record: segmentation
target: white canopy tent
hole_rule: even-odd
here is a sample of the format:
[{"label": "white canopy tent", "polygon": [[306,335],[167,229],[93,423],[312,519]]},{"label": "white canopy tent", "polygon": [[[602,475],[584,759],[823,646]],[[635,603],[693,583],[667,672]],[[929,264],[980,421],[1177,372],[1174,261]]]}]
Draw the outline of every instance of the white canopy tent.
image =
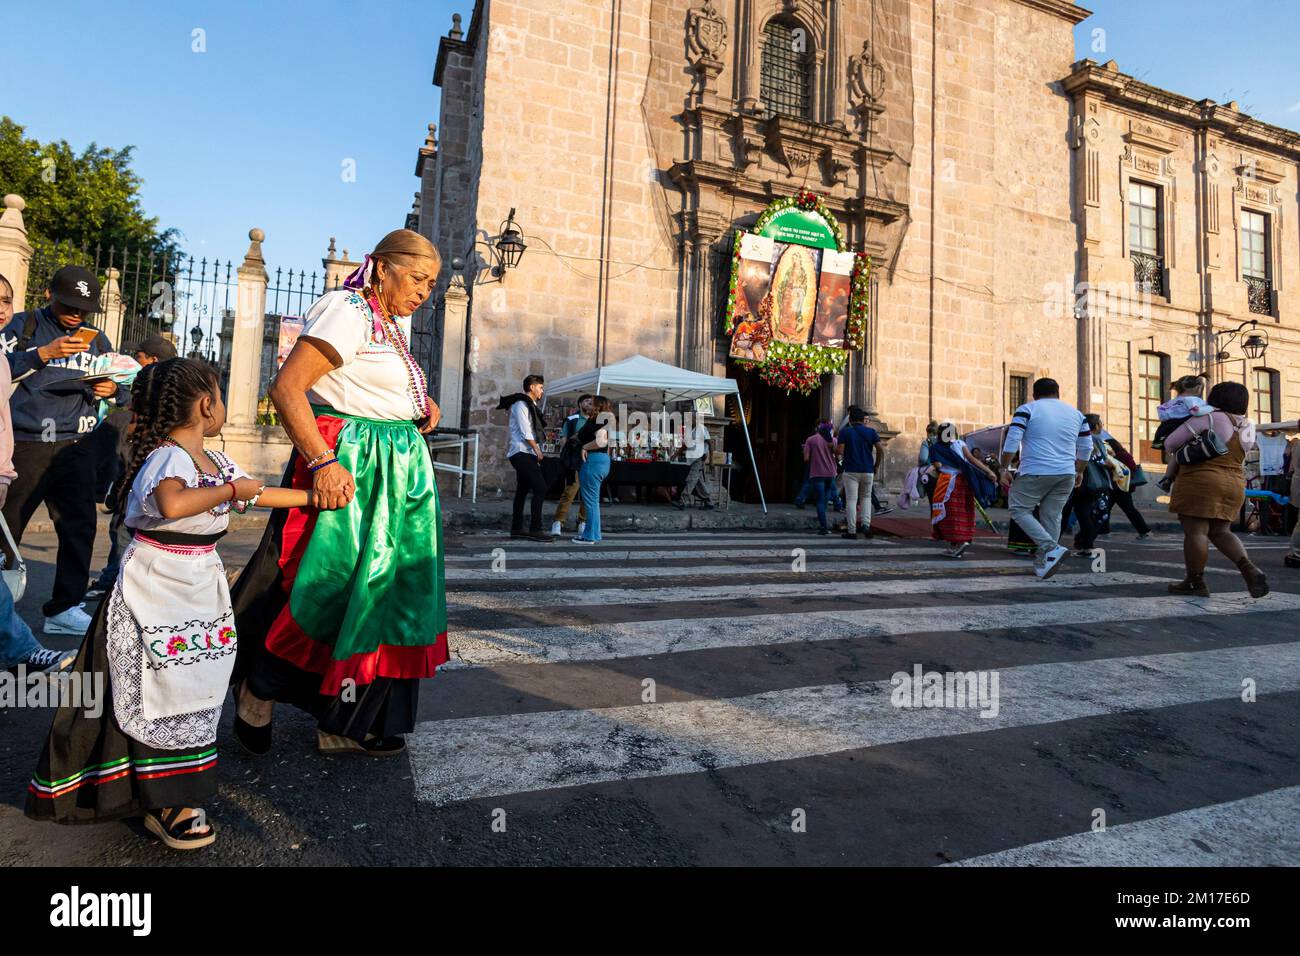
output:
[{"label": "white canopy tent", "polygon": [[613,400],[655,400],[664,405],[677,401],[689,401],[721,395],[736,395],[743,431],[764,513],[767,509],[737,383],[732,379],[688,371],[638,354],[614,364],[569,376],[546,385],[545,398],[586,393],[604,396]]}]

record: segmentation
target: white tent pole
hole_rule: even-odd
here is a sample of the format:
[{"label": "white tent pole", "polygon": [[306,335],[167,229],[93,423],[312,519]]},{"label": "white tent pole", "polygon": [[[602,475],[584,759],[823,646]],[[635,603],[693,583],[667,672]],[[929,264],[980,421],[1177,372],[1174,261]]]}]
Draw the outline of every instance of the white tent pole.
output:
[{"label": "white tent pole", "polygon": [[743,399],[738,389],[736,394],[742,425],[747,447],[755,474],[755,479],[759,494],[763,513],[767,515],[768,511],[755,458],[753,451],[743,406]]}]

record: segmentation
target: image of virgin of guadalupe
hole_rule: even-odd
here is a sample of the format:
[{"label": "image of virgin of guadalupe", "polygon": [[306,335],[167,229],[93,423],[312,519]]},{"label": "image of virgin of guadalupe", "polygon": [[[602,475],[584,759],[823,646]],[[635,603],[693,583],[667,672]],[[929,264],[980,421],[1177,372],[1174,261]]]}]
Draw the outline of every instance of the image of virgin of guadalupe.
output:
[{"label": "image of virgin of guadalupe", "polygon": [[772,337],[776,340],[793,343],[807,343],[815,315],[818,285],[818,265],[821,250],[788,244],[779,254],[772,280]]}]

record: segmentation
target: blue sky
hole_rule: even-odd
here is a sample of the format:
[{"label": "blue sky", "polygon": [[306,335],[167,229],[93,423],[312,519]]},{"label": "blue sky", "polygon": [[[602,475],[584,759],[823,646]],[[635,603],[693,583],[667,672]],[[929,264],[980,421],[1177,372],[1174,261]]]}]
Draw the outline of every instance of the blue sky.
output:
[{"label": "blue sky", "polygon": [[[439,37],[449,30],[453,11],[468,17],[473,0],[262,0],[182,0],[176,2],[49,0],[27,5],[6,23],[5,47],[14,69],[5,72],[0,107],[40,140],[66,138],[78,149],[93,140],[107,146],[134,145],[147,211],[183,232],[187,249],[199,256],[239,259],[253,225],[267,230],[266,256],[271,267],[317,269],[330,235],[355,254],[404,221],[416,184],[413,165],[428,122],[436,120],[439,91],[430,84]],[[1300,129],[1300,60],[1295,51],[1298,0],[1084,0],[1094,15],[1076,30],[1076,54],[1104,61],[1115,58],[1126,73],[1195,98],[1233,99],[1262,120]],[[206,30],[206,53],[192,52],[192,30]],[[47,46],[57,55],[52,69],[36,69]],[[343,162],[355,159],[356,182],[343,182]],[[1094,29],[1104,29],[1105,50],[1093,51]]]}]

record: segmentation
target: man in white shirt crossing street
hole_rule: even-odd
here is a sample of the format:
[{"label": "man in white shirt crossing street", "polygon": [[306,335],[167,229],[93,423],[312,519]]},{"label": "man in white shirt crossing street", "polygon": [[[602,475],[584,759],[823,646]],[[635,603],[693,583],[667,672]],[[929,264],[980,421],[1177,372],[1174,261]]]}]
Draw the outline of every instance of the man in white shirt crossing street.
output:
[{"label": "man in white shirt crossing street", "polygon": [[[1069,551],[1059,543],[1062,512],[1072,490],[1079,485],[1092,450],[1091,431],[1080,411],[1060,400],[1058,382],[1042,377],[1033,383],[1033,401],[1017,408],[1008,429],[1001,456],[1002,483],[1009,486],[1009,505],[1011,517],[1036,545],[1035,574],[1041,578],[1052,577]],[[1009,466],[1017,452],[1021,456],[1018,471],[1012,484]],[[1039,510],[1039,518],[1034,517],[1034,508]]]}]

